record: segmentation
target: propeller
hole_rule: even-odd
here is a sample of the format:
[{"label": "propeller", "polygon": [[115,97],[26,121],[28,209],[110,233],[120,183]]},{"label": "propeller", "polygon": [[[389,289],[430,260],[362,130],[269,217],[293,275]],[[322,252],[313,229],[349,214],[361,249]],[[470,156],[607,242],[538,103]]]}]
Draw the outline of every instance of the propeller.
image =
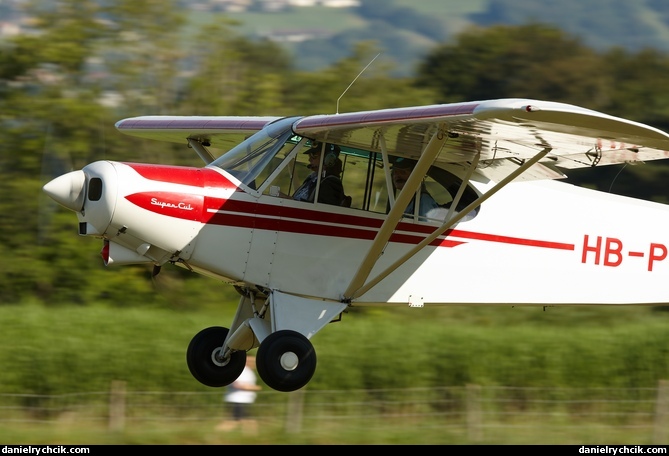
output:
[{"label": "propeller", "polygon": [[[71,171],[73,168],[69,154],[65,157],[60,156],[56,151],[52,142],[53,134],[53,126],[50,122],[45,129],[40,175],[40,181],[42,188],[53,180]],[[57,209],[54,199],[46,192],[40,191],[38,199],[38,245],[42,245],[46,241],[46,237],[51,227],[51,222],[54,214]]]},{"label": "propeller", "polygon": [[[44,137],[45,137],[42,155],[40,181],[42,190],[39,197],[38,220],[38,244],[42,245],[46,240],[49,231],[52,227],[52,218],[59,205],[76,212],[82,210],[85,194],[84,187],[84,175],[75,164],[74,159],[67,145],[54,140],[58,135],[58,121],[52,121],[47,122]],[[87,158],[88,163],[105,158],[106,152],[106,145],[104,112],[101,111],[99,122],[99,139],[86,148],[93,156]]]}]

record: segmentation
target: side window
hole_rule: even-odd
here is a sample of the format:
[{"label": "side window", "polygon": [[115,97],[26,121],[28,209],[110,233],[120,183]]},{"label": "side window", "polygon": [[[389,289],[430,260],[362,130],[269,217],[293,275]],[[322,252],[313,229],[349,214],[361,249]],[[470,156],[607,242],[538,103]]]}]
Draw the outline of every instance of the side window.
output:
[{"label": "side window", "polygon": [[[352,197],[351,207],[357,209],[384,214],[390,210],[388,187],[383,161],[380,153],[348,148],[344,147],[340,155],[343,163],[343,170],[341,178],[346,194]],[[426,193],[435,201],[426,205],[422,202],[419,207],[419,221],[443,222],[444,218],[447,214],[461,184],[461,180],[454,174],[440,167],[432,166],[423,180],[421,191]],[[461,210],[477,198],[477,194],[471,187],[467,187],[455,210]],[[398,192],[393,174],[388,172],[391,179],[390,186],[395,189],[395,197]],[[410,205],[408,217],[414,214],[414,201]],[[390,167],[394,166],[397,157],[389,157]],[[425,205],[426,209],[424,214],[420,213]],[[468,218],[473,217],[476,213],[472,213]]]},{"label": "side window", "polygon": [[[386,170],[380,153],[340,146],[336,145],[338,165],[329,167],[322,178],[319,191],[333,184],[330,182],[323,183],[323,179],[331,178],[330,171],[340,179],[339,193],[343,184],[343,193],[350,198],[350,205],[343,203],[341,205],[360,210],[382,214],[387,213],[390,209],[389,187],[394,189],[396,197],[402,182],[402,176],[407,179],[407,163],[413,160],[403,159],[406,163],[399,165],[400,157],[389,157],[390,170]],[[320,155],[312,152],[315,145],[310,141],[305,141],[287,163],[283,163],[295,147],[296,141],[292,138],[280,150],[269,165],[257,177],[257,181],[263,182],[281,166],[280,170],[271,183],[267,183],[263,189],[264,194],[292,199],[308,177],[313,175],[312,170],[320,161]],[[419,221],[423,221],[442,223],[447,214],[461,184],[461,180],[453,173],[437,166],[432,166],[423,180],[420,199],[414,199],[407,207],[406,217],[411,218],[417,215]],[[460,211],[479,196],[472,187],[467,187],[455,211]],[[329,204],[338,204],[321,199],[326,193],[319,194],[319,202]],[[427,204],[424,200],[425,194],[429,195]],[[421,203],[415,210],[417,200]],[[386,176],[390,177],[390,182],[386,182]],[[315,190],[315,180],[311,188]],[[467,217],[475,216],[476,211]],[[313,201],[313,192],[309,201]],[[397,172],[404,169],[404,173]]]},{"label": "side window", "polygon": [[342,206],[350,206],[341,180],[343,166],[340,156],[342,151],[338,145],[309,140],[304,140],[298,145],[298,149],[290,148],[291,154],[283,154],[282,164],[273,168],[273,180],[270,186],[265,186],[263,193],[284,198],[290,198],[297,201]]},{"label": "side window", "polygon": [[[260,188],[260,186],[264,184],[266,180],[285,159],[295,146],[294,142],[288,141],[282,147],[271,159],[267,166],[264,166],[261,171],[257,175],[255,182],[255,188]],[[266,194],[269,190],[269,188],[265,190]],[[278,182],[278,179],[274,180]],[[278,185],[277,183],[272,185]]]},{"label": "side window", "polygon": [[[404,210],[404,217],[420,221],[437,222],[442,223],[448,214],[451,205],[461,184],[461,180],[451,173],[437,166],[432,165],[428,170],[425,176],[421,176],[421,182],[415,194]],[[391,174],[393,187],[396,197],[406,184],[412,177],[418,160],[404,157],[391,157]],[[460,200],[458,204],[458,210],[460,210],[476,198],[476,194],[471,188],[467,187],[467,191]],[[475,197],[471,198],[473,192]]]},{"label": "side window", "polygon": [[[424,184],[425,188],[443,210],[436,211],[432,214],[437,221],[442,222],[444,218],[451,206],[462,182],[457,176],[439,167],[432,166],[424,180]],[[464,191],[455,211],[460,211],[478,198],[478,194],[468,185]],[[466,217],[471,220],[478,212],[478,208]]]},{"label": "side window", "polygon": [[[440,206],[449,208],[457,193],[462,182],[457,176],[446,170],[433,165],[428,172],[428,176],[426,176],[426,185],[433,196]],[[479,197],[473,187],[467,186],[460,200],[456,209],[461,210]]]},{"label": "side window", "polygon": [[343,169],[342,176],[342,181],[346,194],[352,198],[350,207],[378,213],[386,213],[388,198],[383,162],[378,154],[354,150],[344,150],[342,154]]},{"label": "side window", "polygon": [[[278,190],[283,197],[292,196],[297,189],[304,181],[311,172],[308,168],[309,163],[308,158],[305,154],[299,153],[282,170],[274,180],[271,186],[265,189],[264,193],[269,194]],[[286,155],[293,147],[284,147]],[[278,164],[272,168],[272,172],[278,165]],[[282,158],[284,154],[279,154]]]},{"label": "side window", "polygon": [[[316,176],[313,172],[320,162],[320,154],[312,152],[314,147],[318,147],[319,151],[326,151],[323,160],[323,173],[318,190],[318,199],[320,203],[336,205],[385,214],[388,206],[388,194],[381,154],[333,145],[335,149],[327,142],[324,147],[321,143],[306,141],[297,153],[291,156],[290,161],[283,166],[270,184],[263,189],[264,194],[286,198],[293,198],[306,201],[301,187],[310,176]],[[288,150],[282,150],[277,156],[278,161],[285,160]],[[268,170],[268,175],[279,167],[278,163]],[[311,187],[316,192],[316,184],[314,180]],[[333,161],[329,152],[336,154]],[[310,202],[315,198],[311,192]],[[343,196],[341,193],[343,185]]]},{"label": "side window", "polygon": [[[424,179],[424,187],[427,192],[432,196],[439,206],[444,207],[453,200],[455,193],[451,194],[451,192],[449,191],[432,177],[428,175]],[[457,186],[455,190],[457,191]]]}]

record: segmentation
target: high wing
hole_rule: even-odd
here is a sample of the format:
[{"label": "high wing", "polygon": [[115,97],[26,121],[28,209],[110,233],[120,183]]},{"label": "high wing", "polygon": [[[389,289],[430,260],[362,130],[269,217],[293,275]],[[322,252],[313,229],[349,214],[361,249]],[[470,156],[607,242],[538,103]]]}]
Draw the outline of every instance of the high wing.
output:
[{"label": "high wing", "polygon": [[499,181],[520,165],[547,147],[551,151],[536,164],[515,179],[518,180],[552,179],[566,177],[558,168],[569,169],[669,158],[669,135],[657,129],[635,122],[567,104],[527,99],[502,99],[496,100],[436,105],[306,117],[295,123],[295,133],[307,137],[370,150],[381,151],[383,142],[389,154],[402,155],[418,159],[432,136],[440,129],[449,136],[435,162],[469,163],[480,153],[478,171],[493,181]]},{"label": "high wing", "polygon": [[279,117],[271,117],[249,116],[245,117],[231,116],[142,116],[124,119],[116,123],[117,130],[124,134],[146,139],[151,139],[182,144],[186,143],[195,149],[202,159],[208,164],[215,158],[206,148],[228,150]]},{"label": "high wing", "polygon": [[[660,130],[636,122],[568,104],[528,99],[502,99],[494,100],[422,106],[304,117],[294,124],[295,133],[306,137],[381,153],[383,143],[388,153],[418,159],[432,136],[440,129],[448,135],[448,140],[436,158],[437,163],[469,163],[480,153],[478,171],[493,181],[499,181],[524,162],[548,146],[551,150],[544,158],[520,175],[515,180],[555,179],[565,177],[562,170],[669,158],[669,135]],[[122,133],[137,137],[179,143],[187,142],[192,146],[202,145],[226,151],[279,117],[265,116],[142,116],[118,121],[115,127]]]}]

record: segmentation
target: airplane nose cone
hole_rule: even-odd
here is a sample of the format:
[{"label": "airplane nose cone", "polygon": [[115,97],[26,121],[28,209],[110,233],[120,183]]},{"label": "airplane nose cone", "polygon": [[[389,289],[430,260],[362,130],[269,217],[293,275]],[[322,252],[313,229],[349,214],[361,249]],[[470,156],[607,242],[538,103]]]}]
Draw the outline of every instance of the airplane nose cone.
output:
[{"label": "airplane nose cone", "polygon": [[58,177],[52,180],[43,186],[43,191],[50,197],[59,204],[75,212],[80,212],[83,208],[85,192],[84,193],[85,179],[85,173],[81,170],[76,170]]}]

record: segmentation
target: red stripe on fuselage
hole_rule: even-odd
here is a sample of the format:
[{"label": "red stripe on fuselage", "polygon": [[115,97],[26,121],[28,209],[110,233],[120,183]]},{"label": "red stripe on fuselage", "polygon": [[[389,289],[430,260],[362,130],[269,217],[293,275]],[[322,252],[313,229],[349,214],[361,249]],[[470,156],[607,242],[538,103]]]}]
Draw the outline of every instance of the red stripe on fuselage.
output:
[{"label": "red stripe on fuselage", "polygon": [[218,188],[235,189],[238,187],[222,174],[211,169],[205,168],[187,167],[164,165],[158,165],[131,163],[123,163],[130,167],[143,177],[147,179],[155,181],[186,185],[201,188],[205,185]]},{"label": "red stripe on fuselage", "polygon": [[472,239],[509,244],[522,245],[562,250],[575,250],[575,244],[562,243],[558,242],[529,239],[498,235],[493,235],[489,234],[458,230],[449,230],[448,235],[469,239]]},{"label": "red stripe on fuselage", "polygon": [[[236,200],[229,200],[178,192],[148,192],[129,195],[127,200],[146,210],[167,216],[216,225],[261,229],[337,237],[370,240],[374,238],[383,221],[375,218],[316,210],[312,208],[304,209]],[[222,174],[207,168],[185,167],[126,163],[145,179],[191,186],[200,189],[206,187],[241,190]],[[467,241],[448,239],[454,237],[562,250],[575,250],[575,245],[571,244],[457,230],[449,230],[429,244],[433,246],[454,247]],[[400,222],[396,229],[405,233],[394,233],[390,240],[394,242],[417,244],[434,231],[434,226]],[[460,110],[472,109],[472,105],[459,107]]]},{"label": "red stripe on fuselage", "polygon": [[[221,208],[225,213],[217,212],[211,213],[207,223],[224,226],[238,227],[304,234],[343,238],[367,240],[371,241],[375,238],[378,229],[365,229],[359,225],[351,226],[351,218],[362,219],[366,217],[355,217],[311,210],[305,210],[310,216],[302,219],[294,219],[277,215],[267,217],[255,216],[251,213],[245,216],[227,212],[230,208],[226,202]],[[426,237],[419,234],[415,235],[394,233],[390,238],[391,242],[418,244]],[[464,241],[456,241],[448,239],[436,239],[429,244],[433,246],[452,247],[464,243]],[[377,222],[376,225],[380,226],[380,221],[367,218],[367,222]],[[326,223],[336,223],[337,225],[324,224]],[[278,209],[275,205],[270,207]],[[333,215],[338,216],[334,220]]]}]

